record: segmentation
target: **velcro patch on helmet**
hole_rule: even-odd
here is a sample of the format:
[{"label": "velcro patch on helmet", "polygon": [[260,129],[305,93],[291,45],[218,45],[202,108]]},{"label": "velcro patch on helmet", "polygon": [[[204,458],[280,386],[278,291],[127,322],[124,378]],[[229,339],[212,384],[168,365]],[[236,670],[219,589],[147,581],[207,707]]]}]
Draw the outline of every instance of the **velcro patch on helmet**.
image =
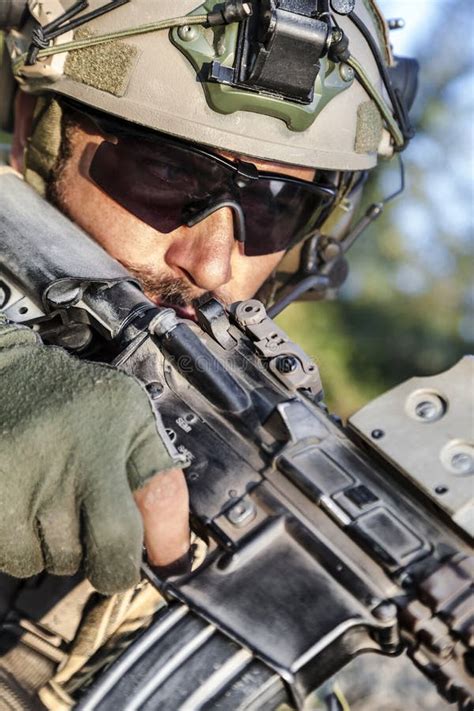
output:
[{"label": "velcro patch on helmet", "polygon": [[[124,96],[138,53],[137,47],[120,41],[112,41],[102,44],[69,52],[63,74],[73,80],[119,97]],[[75,33],[74,39],[83,39],[93,35],[89,30],[83,29]]]},{"label": "velcro patch on helmet", "polygon": [[383,129],[383,122],[382,117],[376,105],[373,101],[368,101],[360,104],[357,113],[357,124],[355,146],[355,152],[359,154],[373,153],[377,151],[382,137]]}]

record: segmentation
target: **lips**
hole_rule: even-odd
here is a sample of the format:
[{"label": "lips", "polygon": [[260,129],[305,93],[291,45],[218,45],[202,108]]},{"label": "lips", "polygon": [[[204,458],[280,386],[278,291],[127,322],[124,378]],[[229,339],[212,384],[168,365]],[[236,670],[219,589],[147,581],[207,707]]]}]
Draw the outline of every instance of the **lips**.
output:
[{"label": "lips", "polygon": [[157,305],[163,308],[172,308],[176,313],[179,318],[195,321],[197,320],[196,311],[194,307],[190,305],[184,307],[173,304],[160,301],[156,301]]}]

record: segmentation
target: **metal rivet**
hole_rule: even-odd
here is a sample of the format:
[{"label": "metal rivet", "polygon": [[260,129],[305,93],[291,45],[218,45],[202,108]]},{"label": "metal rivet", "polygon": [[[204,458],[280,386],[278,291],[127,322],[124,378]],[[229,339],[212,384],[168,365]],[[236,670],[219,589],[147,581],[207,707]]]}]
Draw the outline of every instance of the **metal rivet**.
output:
[{"label": "metal rivet", "polygon": [[405,20],[402,18],[392,18],[387,21],[387,22],[389,29],[392,30],[403,29],[405,26]]},{"label": "metal rivet", "polygon": [[473,466],[473,457],[466,452],[458,452],[453,455],[451,459],[451,465],[453,469],[460,473],[468,473],[472,470]]},{"label": "metal rivet", "polygon": [[415,412],[417,416],[421,419],[426,420],[433,420],[438,414],[438,409],[435,403],[430,401],[421,401],[415,408]]},{"label": "metal rivet", "polygon": [[448,492],[449,490],[447,486],[443,485],[437,485],[435,489],[435,493],[439,495],[442,495]]},{"label": "metal rivet", "polygon": [[339,73],[342,80],[347,83],[352,82],[354,79],[355,73],[352,67],[344,62],[339,65]]},{"label": "metal rivet", "polygon": [[257,511],[254,503],[248,499],[243,499],[237,503],[227,512],[226,516],[230,523],[237,527],[242,527],[251,521],[255,519]]},{"label": "metal rivet", "polygon": [[279,372],[284,374],[288,374],[294,372],[298,369],[298,360],[294,356],[288,355],[286,356],[280,356],[277,360],[276,366]]},{"label": "metal rivet", "polygon": [[385,436],[385,432],[383,430],[379,429],[375,429],[371,432],[371,436],[372,438],[377,440],[382,438]]},{"label": "metal rivet", "polygon": [[355,6],[355,0],[331,0],[331,7],[333,11],[337,13],[342,15],[346,15],[353,11]]},{"label": "metal rivet", "polygon": [[397,608],[395,604],[390,602],[383,602],[377,607],[371,613],[378,619],[385,622],[394,619],[397,615]]},{"label": "metal rivet", "polygon": [[47,298],[49,302],[55,305],[62,306],[72,305],[82,297],[82,288],[74,286],[69,286],[60,281],[54,284],[49,289],[47,293]]},{"label": "metal rivet", "polygon": [[459,477],[469,476],[474,474],[474,444],[470,442],[458,439],[453,439],[444,446],[440,453],[440,460],[446,470],[452,475]]},{"label": "metal rivet", "polygon": [[412,392],[406,400],[405,409],[406,413],[412,418],[418,422],[425,424],[430,424],[435,422],[442,418],[447,410],[447,402],[444,397],[435,391],[425,389]]},{"label": "metal rivet", "polygon": [[178,35],[181,40],[188,42],[195,40],[199,36],[199,32],[195,26],[186,25],[178,28]]},{"label": "metal rivet", "polygon": [[147,384],[146,387],[148,394],[152,399],[156,399],[160,397],[163,392],[163,386],[158,381],[154,381]]}]

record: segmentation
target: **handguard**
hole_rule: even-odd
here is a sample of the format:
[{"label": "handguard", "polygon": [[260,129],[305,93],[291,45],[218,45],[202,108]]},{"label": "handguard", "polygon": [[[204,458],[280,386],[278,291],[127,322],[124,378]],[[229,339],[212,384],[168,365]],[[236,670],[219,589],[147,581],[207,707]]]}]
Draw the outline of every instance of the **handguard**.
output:
[{"label": "handguard", "polygon": [[[163,581],[145,564],[145,573],[175,604],[82,696],[78,691],[79,709],[117,709],[126,697],[129,709],[159,708],[173,682],[183,708],[238,708],[227,705],[238,677],[245,688],[245,672],[256,668],[264,686],[272,679],[284,680],[299,708],[308,694],[356,655],[369,650],[393,656],[406,647],[410,656],[447,697],[466,711],[473,707],[472,662],[472,540],[463,526],[469,501],[463,499],[461,519],[432,492],[428,475],[419,477],[405,456],[403,444],[384,450],[380,411],[367,431],[363,410],[347,430],[327,413],[321,401],[321,386],[316,365],[268,317],[262,304],[253,300],[234,305],[227,311],[213,299],[199,307],[199,325],[185,322],[168,309],[157,309],[121,271],[114,279],[111,258],[101,252],[101,261],[85,264],[91,240],[69,223],[67,229],[53,208],[42,202],[35,215],[35,231],[26,227],[22,206],[40,199],[14,175],[1,177],[4,204],[0,230],[0,276],[6,297],[1,307],[15,319],[15,305],[27,298],[35,310],[21,321],[35,323],[40,331],[67,344],[67,330],[79,324],[90,330],[87,345],[71,343],[79,355],[94,345],[103,358],[143,380],[175,446],[191,462],[186,472],[190,493],[194,528],[210,544],[205,562],[193,573]],[[71,300],[50,299],[66,278],[64,257],[72,242],[81,260],[77,266],[71,256],[69,273],[80,292]],[[175,628],[190,625],[173,661],[161,653]],[[466,423],[454,418],[449,427],[449,440],[467,442]],[[437,452],[446,446],[446,432],[440,426],[423,446]],[[207,654],[212,640],[214,668],[197,673],[196,653]],[[458,371],[443,380],[442,393],[448,412],[451,383]],[[457,479],[446,470],[442,485]],[[20,234],[24,253],[15,257]],[[436,391],[436,379],[428,387]]]}]

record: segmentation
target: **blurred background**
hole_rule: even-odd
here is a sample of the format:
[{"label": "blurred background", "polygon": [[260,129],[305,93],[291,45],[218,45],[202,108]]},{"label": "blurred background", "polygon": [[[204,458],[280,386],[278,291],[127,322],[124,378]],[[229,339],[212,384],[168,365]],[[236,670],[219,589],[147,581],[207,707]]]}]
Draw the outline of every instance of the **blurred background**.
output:
[{"label": "blurred background", "polygon": [[[355,244],[348,254],[351,273],[337,301],[304,303],[291,306],[280,316],[279,323],[319,363],[329,408],[344,417],[378,394],[414,375],[434,374],[454,365],[461,355],[474,352],[473,207],[474,3],[470,0],[380,0],[379,5],[387,18],[403,17],[407,26],[391,33],[395,54],[417,57],[421,65],[419,94],[412,112],[417,134],[403,155],[407,177],[406,192],[388,206],[384,214]],[[389,194],[399,183],[398,171],[394,162],[374,170],[366,197],[366,204]]]}]

